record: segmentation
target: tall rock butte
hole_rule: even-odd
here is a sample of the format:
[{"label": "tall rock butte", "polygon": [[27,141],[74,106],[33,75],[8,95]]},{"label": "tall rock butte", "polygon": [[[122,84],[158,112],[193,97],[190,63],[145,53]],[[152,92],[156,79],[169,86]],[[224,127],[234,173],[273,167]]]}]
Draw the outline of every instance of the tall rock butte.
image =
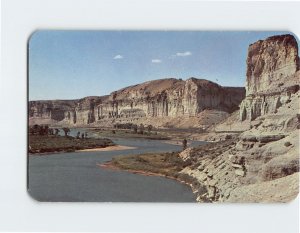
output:
[{"label": "tall rock butte", "polygon": [[291,35],[281,35],[279,36],[273,36],[264,40],[260,40],[250,45],[248,49],[246,83],[246,97],[241,104],[240,111],[240,119],[244,120],[248,119],[253,120],[259,116],[269,113],[276,113],[277,109],[290,98],[291,95],[299,90],[299,66],[298,47],[296,39]]},{"label": "tall rock butte", "polygon": [[[249,46],[247,61],[246,96],[240,106],[239,116],[235,112],[211,132],[215,142],[197,148],[187,149],[179,154],[182,159],[192,163],[180,172],[193,178],[196,185],[194,192],[197,196],[197,200],[201,202],[275,202],[285,202],[290,201],[298,195],[299,189],[299,140],[300,118],[300,92],[299,88],[300,80],[298,46],[295,38],[291,35],[272,36],[262,41],[258,41]],[[218,129],[220,135],[216,135],[216,128]],[[236,129],[244,131],[237,133]],[[242,130],[243,125],[248,127]]]},{"label": "tall rock butte", "polygon": [[167,117],[177,117],[181,116],[186,117],[195,116],[204,110],[218,110],[230,113],[238,109],[238,107],[245,95],[245,89],[238,87],[223,87],[210,81],[202,79],[190,78],[185,81],[180,79],[171,78],[151,81],[127,87],[114,92],[107,96],[97,97],[88,97],[78,100],[29,101],[29,119],[30,123],[37,122],[33,120],[39,119],[39,122],[53,124],[55,123],[73,125],[102,124],[106,122],[120,122],[125,123],[144,118]]}]

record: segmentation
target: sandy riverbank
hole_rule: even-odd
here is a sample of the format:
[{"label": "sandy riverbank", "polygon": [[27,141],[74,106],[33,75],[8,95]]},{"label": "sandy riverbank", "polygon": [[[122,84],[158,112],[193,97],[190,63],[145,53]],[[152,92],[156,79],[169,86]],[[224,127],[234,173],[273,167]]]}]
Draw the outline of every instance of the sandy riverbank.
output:
[{"label": "sandy riverbank", "polygon": [[115,146],[110,146],[104,147],[87,149],[77,150],[77,152],[88,152],[105,151],[112,151],[127,150],[136,149],[136,147],[132,147],[119,145],[113,145]]},{"label": "sandy riverbank", "polygon": [[131,169],[123,169],[115,165],[110,162],[106,162],[108,163],[97,164],[97,166],[108,169],[115,170],[120,170],[127,171],[134,174],[138,174],[148,176],[156,176],[167,177],[172,179],[176,179],[174,177],[168,176],[164,174],[159,173],[155,173],[148,171],[137,170]]},{"label": "sandy riverbank", "polygon": [[[165,140],[164,143],[173,145],[177,145],[182,146],[183,144],[183,140],[179,140],[173,139],[171,140]],[[187,144],[188,146],[191,145],[191,142],[187,141]]]},{"label": "sandy riverbank", "polygon": [[193,193],[195,192],[195,189],[191,181],[187,181],[179,178],[161,173],[156,173],[149,171],[138,170],[132,169],[123,169],[115,165],[110,161],[108,162],[100,164],[101,163],[99,163],[96,165],[102,168],[114,170],[125,171],[135,174],[146,176],[153,176],[164,177],[170,179],[175,180],[188,186],[191,188]]}]

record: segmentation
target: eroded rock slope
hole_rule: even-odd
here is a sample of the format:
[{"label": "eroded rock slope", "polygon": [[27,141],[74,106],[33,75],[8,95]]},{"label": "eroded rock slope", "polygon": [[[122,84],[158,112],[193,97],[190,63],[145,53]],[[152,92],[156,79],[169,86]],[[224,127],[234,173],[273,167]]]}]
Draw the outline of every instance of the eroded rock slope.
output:
[{"label": "eroded rock slope", "polygon": [[298,194],[299,176],[299,157],[300,97],[299,85],[300,81],[298,49],[297,43],[294,37],[289,35],[271,37],[253,44],[249,46],[247,64],[246,96],[241,105],[238,118],[236,113],[229,118],[230,124],[225,122],[220,125],[228,130],[228,124],[235,128],[232,119],[237,119],[236,125],[246,124],[248,129],[239,135],[229,135],[225,140],[182,152],[181,157],[185,160],[190,160],[192,165],[184,169],[182,173],[196,178],[198,184],[195,186],[198,193],[198,201],[227,202],[284,202],[292,200]]}]

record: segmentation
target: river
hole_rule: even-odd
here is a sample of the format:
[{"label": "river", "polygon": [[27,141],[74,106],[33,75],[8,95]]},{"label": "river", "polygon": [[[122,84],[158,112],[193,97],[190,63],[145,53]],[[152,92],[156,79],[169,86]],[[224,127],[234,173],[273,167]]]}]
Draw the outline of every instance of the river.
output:
[{"label": "river", "polygon": [[[128,155],[155,152],[177,151],[181,149],[181,146],[168,144],[163,141],[158,140],[138,139],[112,138],[117,145],[123,145],[132,147],[136,147],[136,149],[118,151],[84,152],[65,153],[40,156],[29,156],[28,163],[28,191],[31,196],[38,201],[81,202],[195,202],[195,197],[190,187],[175,180],[156,176],[146,176],[118,170],[111,170],[97,166],[96,164],[110,161],[112,157],[120,155],[124,156]],[[206,142],[192,142],[192,145],[198,145]]]}]

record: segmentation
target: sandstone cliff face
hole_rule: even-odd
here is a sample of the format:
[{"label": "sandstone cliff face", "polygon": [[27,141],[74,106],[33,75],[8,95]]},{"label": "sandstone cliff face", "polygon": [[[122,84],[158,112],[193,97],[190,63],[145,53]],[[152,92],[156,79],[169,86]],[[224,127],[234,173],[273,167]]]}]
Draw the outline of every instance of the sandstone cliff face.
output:
[{"label": "sandstone cliff face", "polygon": [[[300,79],[298,49],[295,39],[290,35],[269,37],[263,41],[259,41],[250,46],[247,61],[247,69],[246,98],[241,102],[239,114],[241,122],[235,123],[230,118],[238,120],[235,114],[229,117],[229,126],[244,124],[250,126],[239,135],[235,134],[229,135],[228,139],[189,151],[181,155],[185,159],[192,160],[192,166],[187,167],[181,172],[197,179],[200,187],[198,191],[198,201],[237,202],[283,202],[292,200],[298,194],[299,182],[299,140],[300,118],[300,93],[299,89]],[[222,123],[218,126],[222,128],[226,124]]]},{"label": "sandstone cliff face", "polygon": [[215,83],[201,79],[191,78],[185,81],[176,79],[164,79],[151,81],[121,89],[112,93],[108,96],[102,97],[88,97],[80,100],[64,101],[31,101],[29,105],[29,118],[47,118],[52,119],[62,124],[76,125],[99,124],[104,124],[114,122],[130,122],[146,118],[167,117],[176,117],[183,116],[190,117],[195,116],[204,110],[215,109],[230,113],[238,109],[238,105],[245,96],[245,92],[244,88],[227,87],[222,87]]},{"label": "sandstone cliff face", "polygon": [[28,106],[29,110],[29,118],[37,118],[52,119],[56,121],[62,121],[67,116],[65,116],[69,111],[73,111],[75,107],[75,101],[71,100],[70,102],[69,100],[63,101],[57,100],[59,101],[30,101]]},{"label": "sandstone cliff face", "polygon": [[262,41],[261,40],[249,46],[247,61],[246,96],[246,97],[241,104],[240,109],[240,119],[244,120],[248,119],[253,120],[258,117],[270,113],[275,113],[279,107],[289,101],[290,97],[299,90],[299,81],[300,73],[298,72],[299,68],[298,46],[295,38],[291,35],[283,35],[279,36],[274,36]]},{"label": "sandstone cliff face", "polygon": [[219,109],[224,111],[231,112],[236,109],[244,95],[244,91],[243,88],[225,88],[206,80],[191,78],[185,81],[174,79],[165,79],[152,81],[122,89],[111,94],[108,101],[104,102],[98,106],[98,112],[99,120],[105,118],[125,118],[156,117],[169,116],[173,117],[182,116],[195,116],[202,111],[206,109]]},{"label": "sandstone cliff face", "polygon": [[65,124],[70,125],[82,125],[89,124],[95,122],[95,105],[99,104],[106,97],[88,97],[78,100],[60,100],[30,101],[28,106],[29,110],[29,124],[41,123],[48,124],[53,124],[58,123],[63,125]]},{"label": "sandstone cliff face", "polygon": [[291,35],[282,35],[278,36],[273,36],[266,39],[258,41],[250,45],[248,50],[247,65],[246,91],[246,95],[255,94],[261,92],[265,92],[268,90],[273,90],[272,86],[276,83],[280,82],[284,82],[286,78],[295,74],[298,69],[299,71],[299,66],[298,47],[296,39]]}]

